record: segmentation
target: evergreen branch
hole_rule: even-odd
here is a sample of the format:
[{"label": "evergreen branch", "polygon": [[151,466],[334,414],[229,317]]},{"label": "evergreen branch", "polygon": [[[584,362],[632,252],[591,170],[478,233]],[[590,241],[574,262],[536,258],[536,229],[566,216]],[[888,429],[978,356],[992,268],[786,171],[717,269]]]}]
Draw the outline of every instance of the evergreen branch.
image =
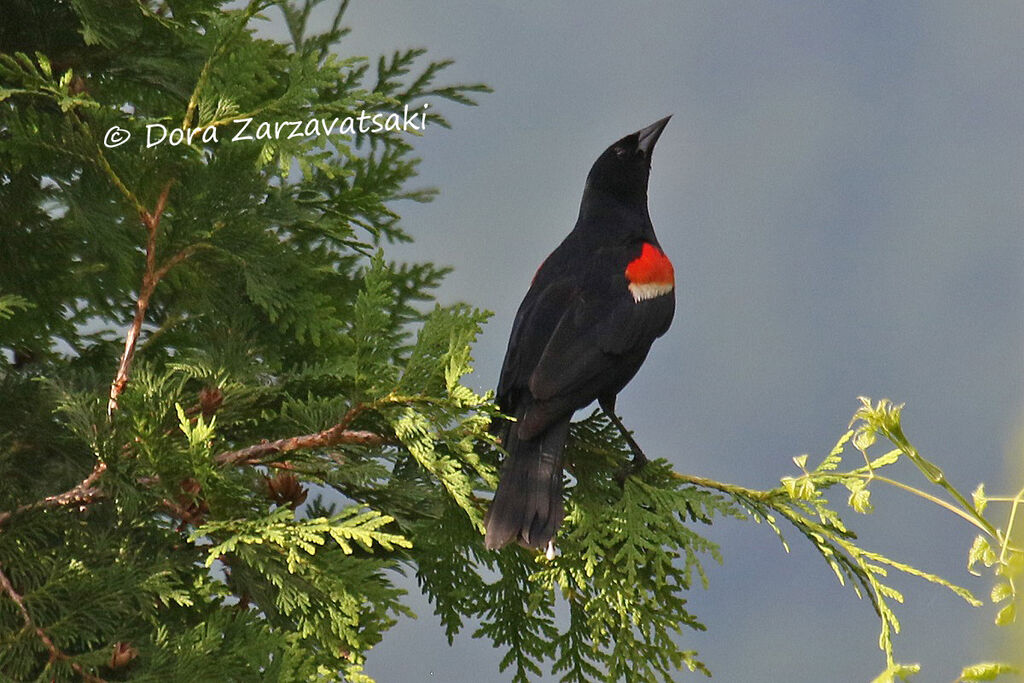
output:
[{"label": "evergreen branch", "polygon": [[155,272],[154,277],[155,281],[160,281],[172,268],[190,257],[197,251],[202,248],[212,248],[212,245],[205,243],[195,243],[184,248],[178,252],[166,262]]},{"label": "evergreen branch", "polygon": [[17,310],[26,310],[36,307],[33,303],[21,296],[12,294],[6,295],[0,294],[0,321],[4,320],[13,316]]},{"label": "evergreen branch", "polygon": [[85,137],[93,141],[96,151],[96,160],[100,167],[118,190],[132,206],[140,216],[145,216],[146,208],[134,193],[125,184],[109,162],[103,148],[92,134],[86,122],[79,116],[77,112],[73,112],[71,118],[81,130]]},{"label": "evergreen branch", "polygon": [[160,281],[172,268],[188,258],[200,248],[210,246],[200,242],[184,248],[158,267],[156,255],[156,243],[160,222],[164,212],[170,189],[174,181],[167,182],[158,198],[153,211],[144,210],[140,216],[147,231],[147,238],[145,252],[145,268],[132,322],[127,331],[124,348],[115,377],[111,385],[108,404],[108,418],[117,407],[117,400],[127,383],[128,375],[135,353],[138,340],[152,294]]},{"label": "evergreen branch", "polygon": [[700,487],[719,491],[735,497],[764,503],[768,503],[780,492],[777,490],[765,491],[752,489],[732,484],[725,483],[695,475],[683,474],[673,471],[671,474],[674,479]]},{"label": "evergreen branch", "polygon": [[[400,395],[391,393],[376,400],[360,403],[349,409],[339,422],[331,427],[318,432],[279,439],[274,441],[266,441],[233,451],[226,451],[215,456],[215,461],[222,466],[236,466],[257,464],[263,456],[303,449],[318,448],[340,444],[381,445],[389,442],[384,436],[367,430],[353,430],[348,428],[355,417],[364,412],[385,406],[420,403],[432,404],[440,400],[432,397],[417,395]],[[343,464],[338,459],[333,458],[339,464]]]},{"label": "evergreen branch", "polygon": [[[113,168],[106,157],[103,146],[99,143],[86,122],[72,104],[87,106],[99,106],[93,100],[69,99],[65,81],[62,80],[58,87],[42,84],[35,89],[4,89],[6,95],[21,94],[43,97],[51,100],[59,106],[62,111],[70,111],[70,119],[85,137],[93,143],[96,153],[96,160],[103,171],[122,195],[128,200],[136,211],[141,215],[145,213],[145,208],[134,193],[127,187]],[[71,71],[69,69],[67,77],[69,80]]]},{"label": "evergreen branch", "polygon": [[[266,441],[233,451],[226,451],[215,456],[215,462],[222,466],[236,466],[257,464],[263,456],[303,449],[319,448],[341,444],[351,444],[372,446],[385,444],[389,442],[383,435],[367,430],[354,430],[348,428],[356,416],[366,411],[389,405],[420,403],[432,403],[438,400],[428,396],[405,396],[391,393],[376,400],[357,404],[347,411],[338,423],[319,432],[283,438],[273,441]],[[332,457],[339,464],[343,463]]]},{"label": "evergreen branch", "polygon": [[385,443],[385,437],[367,430],[348,430],[349,419],[343,421],[329,428],[316,433],[296,436],[260,443],[238,450],[221,453],[215,456],[215,461],[222,466],[235,466],[257,464],[264,456],[302,449],[319,448],[341,444],[380,445]]},{"label": "evergreen branch", "polygon": [[[109,162],[103,150],[103,146],[98,142],[87,124],[76,110],[72,109],[70,113],[70,118],[73,123],[88,140],[92,141],[96,152],[96,162],[118,190],[140,215],[145,212],[145,208],[134,193],[126,186]],[[64,94],[52,88],[42,87],[34,90],[26,89],[6,89],[7,94],[22,94],[42,97],[53,101],[64,110],[65,106]]]},{"label": "evergreen branch", "polygon": [[[823,540],[842,549],[852,561],[862,565],[861,557],[887,564],[906,573],[946,586],[972,604],[976,605],[973,597],[961,589],[933,575],[862,549],[850,542],[850,534],[830,521],[818,523],[808,519],[804,513],[788,504],[796,500],[784,487],[765,491],[750,489],[697,476],[672,472],[673,478],[694,485],[728,494],[742,504],[752,504],[759,508],[767,508],[779,514],[817,544],[820,551]],[[851,473],[852,477],[878,480],[920,496],[954,513],[984,530],[971,516],[957,509],[948,503],[927,493],[882,476]],[[816,477],[809,473],[800,478],[810,481]],[[861,580],[866,577],[859,572],[855,572]],[[846,564],[840,556],[839,560]]]},{"label": "evergreen branch", "polygon": [[[783,517],[806,537],[828,563],[841,583],[850,578],[858,595],[869,598],[881,622],[879,645],[886,655],[887,669],[876,681],[891,681],[917,672],[920,667],[897,664],[893,656],[893,635],[899,632],[899,622],[891,607],[892,602],[903,603],[902,594],[883,580],[890,568],[946,588],[974,607],[983,604],[971,592],[936,575],[860,547],[837,513],[830,508],[821,492],[837,485],[845,486],[850,492],[848,504],[859,513],[871,513],[868,484],[877,480],[929,501],[975,526],[983,533],[976,538],[969,553],[968,571],[979,561],[989,568],[996,564],[995,575],[999,578],[990,598],[994,604],[1009,600],[996,617],[995,622],[999,626],[1012,622],[1015,616],[1017,589],[1013,578],[1021,572],[1021,549],[1009,544],[1017,507],[1024,499],[1024,489],[1014,497],[988,497],[982,484],[972,493],[973,503],[948,481],[940,468],[924,458],[904,435],[900,421],[901,406],[882,399],[876,404],[862,397],[862,406],[853,417],[849,430],[817,468],[810,472],[806,467],[806,454],[793,459],[802,472],[800,477],[782,477],[782,486],[765,492],[694,476],[671,473],[676,480],[724,493],[746,508],[755,519],[764,519],[779,534],[771,514]],[[877,469],[895,463],[900,455],[906,455],[931,483],[947,492],[953,501],[877,473]],[[986,504],[995,501],[1012,504],[1007,531],[998,530],[984,515]],[[845,444],[849,441],[864,456],[865,466],[838,473]],[[880,435],[897,448],[872,460],[867,452]],[[986,535],[1000,543],[998,557],[986,539]]]},{"label": "evergreen branch", "polygon": [[49,496],[38,501],[22,505],[12,511],[6,511],[0,514],[0,528],[13,516],[33,509],[59,507],[72,505],[87,504],[103,496],[102,492],[94,486],[100,477],[107,469],[106,463],[98,462],[91,472],[87,477],[74,487],[62,493]]},{"label": "evergreen branch", "polygon": [[[339,28],[342,18],[349,6],[350,0],[342,0],[334,17],[330,29],[324,35],[329,36],[333,36],[337,35],[339,38],[349,31],[345,28],[339,35]],[[322,62],[329,52],[329,44],[325,42],[318,55],[318,63]]]},{"label": "evergreen branch", "polygon": [[262,8],[263,0],[251,0],[242,12],[242,18],[230,33],[214,49],[209,58],[205,61],[188,102],[181,128],[187,130],[192,127],[192,123],[199,100],[200,94],[208,81],[213,63],[225,52],[235,37],[239,35],[249,21]]},{"label": "evergreen branch", "polygon": [[138,350],[144,351],[159,338],[169,330],[186,319],[187,316],[180,314],[175,314],[169,316],[161,323],[159,327],[150,333],[138,348]]},{"label": "evergreen branch", "polygon": [[48,666],[55,661],[66,661],[73,670],[89,683],[105,683],[104,679],[100,678],[89,673],[69,656],[58,648],[46,632],[42,628],[35,624],[28,611],[23,597],[15,589],[1,566],[0,569],[0,586],[17,607],[27,628],[35,633],[42,642],[50,654]]},{"label": "evergreen branch", "polygon": [[[465,584],[479,560],[478,518],[457,505],[494,478],[491,454],[478,452],[490,406],[457,381],[470,368],[469,345],[483,315],[460,307],[436,316],[416,348],[409,344],[429,315],[423,306],[447,270],[427,263],[408,267],[383,261],[372,278],[362,278],[364,259],[385,241],[407,240],[392,201],[428,198],[405,187],[417,172],[412,143],[396,135],[291,142],[244,150],[222,146],[125,155],[103,146],[103,129],[116,123],[133,130],[155,120],[188,129],[226,126],[241,114],[328,115],[389,108],[415,75],[403,58],[393,66],[387,91],[375,91],[365,58],[330,55],[326,48],[344,33],[341,6],[327,34],[300,38],[301,48],[251,33],[251,16],[273,3],[247,0],[228,10],[208,0],[182,4],[131,0],[141,11],[118,13],[102,2],[84,0],[41,11],[19,4],[11,18],[36,56],[0,57],[0,117],[11,141],[7,166],[26,170],[0,191],[16,222],[42,226],[5,245],[0,315],[15,346],[0,367],[0,535],[0,643],[0,680],[131,678],[158,680],[307,680],[320,675],[365,683],[365,655],[406,611],[389,574],[419,562],[419,544],[432,544],[439,564],[459,563],[455,581],[438,580],[445,604],[469,610]],[[418,462],[395,435],[408,407],[428,424]],[[333,499],[312,501],[296,511],[305,483],[347,495],[357,508],[339,518]],[[182,539],[190,530],[233,517],[232,524],[191,548]],[[216,544],[240,534],[238,549],[202,566]],[[198,253],[220,285],[204,289],[193,265]],[[449,515],[459,543],[435,529],[442,509]],[[117,360],[110,361],[109,320],[122,321],[114,334]],[[67,659],[40,640],[25,612]],[[280,525],[261,519],[273,505],[280,509]],[[420,78],[415,89],[433,93],[438,84]],[[82,36],[71,49],[51,36]],[[65,338],[75,353],[63,354],[52,340]]]},{"label": "evergreen branch", "polygon": [[127,382],[128,373],[134,357],[135,349],[148,306],[156,284],[155,276],[156,266],[156,243],[157,231],[171,183],[168,183],[160,195],[154,212],[142,211],[141,218],[147,230],[147,239],[145,251],[145,268],[141,285],[135,308],[135,315],[126,335],[124,348],[114,380],[111,385],[108,404],[108,416],[112,415],[117,406],[117,398],[122,393]]}]

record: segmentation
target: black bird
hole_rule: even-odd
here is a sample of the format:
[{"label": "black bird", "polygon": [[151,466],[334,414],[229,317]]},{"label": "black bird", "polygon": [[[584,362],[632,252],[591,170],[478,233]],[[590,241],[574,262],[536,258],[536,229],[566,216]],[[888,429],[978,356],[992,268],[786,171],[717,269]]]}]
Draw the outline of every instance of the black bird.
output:
[{"label": "black bird", "polygon": [[645,456],[614,413],[616,396],[639,370],[654,340],[667,332],[675,310],[673,265],[661,250],[648,213],[647,193],[652,151],[670,116],[615,142],[600,155],[588,175],[575,228],[539,267],[515,318],[497,390],[497,403],[503,412],[517,419],[504,425],[503,445],[508,454],[493,501],[485,519],[487,549],[498,549],[514,540],[523,546],[553,550],[552,540],[563,519],[562,484],[563,454],[572,414],[595,400],[626,438],[635,455],[634,466],[643,465]]}]

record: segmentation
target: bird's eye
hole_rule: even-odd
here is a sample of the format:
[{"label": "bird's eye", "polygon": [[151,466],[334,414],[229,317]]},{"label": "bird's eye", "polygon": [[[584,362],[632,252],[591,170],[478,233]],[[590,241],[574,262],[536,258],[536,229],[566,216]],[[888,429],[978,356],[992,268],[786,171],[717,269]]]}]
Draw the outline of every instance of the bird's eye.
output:
[{"label": "bird's eye", "polygon": [[629,155],[628,150],[621,147],[615,147],[614,150],[617,157],[621,159],[627,158]]}]

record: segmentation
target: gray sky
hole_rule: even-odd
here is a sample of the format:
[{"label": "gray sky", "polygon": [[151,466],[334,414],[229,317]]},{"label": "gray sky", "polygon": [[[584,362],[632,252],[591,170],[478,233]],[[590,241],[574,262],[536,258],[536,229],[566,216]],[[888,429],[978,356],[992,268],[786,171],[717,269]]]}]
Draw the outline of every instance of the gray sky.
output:
[{"label": "gray sky", "polygon": [[[513,315],[537,265],[573,226],[585,177],[593,160],[611,142],[669,113],[675,114],[654,155],[649,207],[660,241],[676,265],[678,302],[675,323],[619,400],[619,409],[649,455],[668,457],[679,470],[757,487],[770,487],[793,469],[790,457],[806,452],[820,458],[844,430],[861,394],[906,402],[905,428],[911,439],[965,491],[984,479],[990,492],[1010,493],[1009,462],[1021,459],[1024,371],[1024,6],[1018,3],[720,2],[432,2],[379,0],[353,3],[345,23],[354,29],[339,49],[347,57],[426,45],[434,58],[454,57],[447,79],[492,85],[478,108],[445,107],[455,130],[429,129],[419,144],[422,184],[442,188],[434,204],[396,206],[417,243],[391,256],[447,263],[456,269],[441,291],[442,302],[465,300],[496,313],[476,349],[478,390],[494,387]],[[707,634],[686,634],[684,645],[698,650],[719,681],[867,681],[883,668],[875,616],[792,534],[789,556],[766,527],[725,521],[706,531],[724,553],[725,565],[710,567],[710,589],[693,591],[690,605],[709,627]],[[992,609],[972,610],[950,594],[918,581],[898,580],[909,604],[898,611],[905,633],[896,640],[899,661],[923,663],[922,681],[953,681],[962,665],[999,656],[990,644]],[[972,528],[934,506],[877,487],[874,517],[852,519],[864,545],[944,575],[986,597],[990,581],[972,579],[964,569]],[[464,634],[449,649],[428,604],[418,602],[419,620],[402,622],[370,656],[367,672],[383,681],[497,681],[500,653]]]}]

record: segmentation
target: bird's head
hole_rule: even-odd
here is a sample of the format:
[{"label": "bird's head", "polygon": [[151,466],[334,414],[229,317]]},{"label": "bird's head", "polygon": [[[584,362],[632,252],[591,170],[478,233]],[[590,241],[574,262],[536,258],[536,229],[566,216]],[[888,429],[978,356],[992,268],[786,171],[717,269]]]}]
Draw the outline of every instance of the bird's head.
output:
[{"label": "bird's head", "polygon": [[625,202],[646,201],[651,159],[655,145],[671,116],[667,116],[640,130],[625,136],[607,148],[594,163],[587,179],[586,190],[612,196]]}]

